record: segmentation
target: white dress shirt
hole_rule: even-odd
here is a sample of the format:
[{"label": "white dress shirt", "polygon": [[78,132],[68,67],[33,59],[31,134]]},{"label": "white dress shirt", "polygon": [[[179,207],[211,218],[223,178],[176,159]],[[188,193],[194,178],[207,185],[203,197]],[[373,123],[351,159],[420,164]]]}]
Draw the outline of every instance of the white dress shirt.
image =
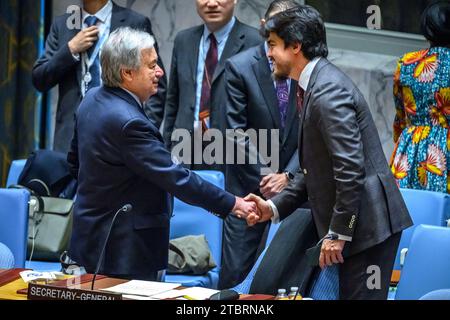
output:
[{"label": "white dress shirt", "polygon": [[[200,41],[199,48],[199,53],[197,65],[196,80],[196,100],[194,113],[194,117],[195,121],[199,121],[200,105],[202,90],[202,86],[204,71],[205,62],[207,54],[209,50],[210,44],[209,36],[211,33],[205,24],[204,29],[202,37]],[[217,42],[218,58],[218,63],[220,60],[230,34],[236,22],[236,18],[233,16],[231,20],[224,26],[220,29],[213,33],[215,37]]]}]

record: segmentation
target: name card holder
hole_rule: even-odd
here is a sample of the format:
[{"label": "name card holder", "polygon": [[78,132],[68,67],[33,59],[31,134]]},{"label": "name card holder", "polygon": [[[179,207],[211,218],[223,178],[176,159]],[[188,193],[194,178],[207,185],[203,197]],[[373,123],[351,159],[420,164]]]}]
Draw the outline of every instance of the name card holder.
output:
[{"label": "name card holder", "polygon": [[28,289],[27,296],[28,300],[56,300],[79,301],[109,301],[122,300],[122,294],[109,293],[105,292],[88,290],[67,288],[61,287],[57,287],[49,285],[30,283]]}]

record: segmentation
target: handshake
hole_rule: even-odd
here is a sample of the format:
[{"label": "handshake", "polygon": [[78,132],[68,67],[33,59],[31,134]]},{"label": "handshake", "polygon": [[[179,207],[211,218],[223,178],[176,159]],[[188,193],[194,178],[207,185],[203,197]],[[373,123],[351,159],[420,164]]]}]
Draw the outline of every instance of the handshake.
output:
[{"label": "handshake", "polygon": [[246,219],[248,225],[252,226],[258,223],[264,222],[270,220],[273,216],[273,212],[271,207],[269,203],[260,197],[253,194],[249,194],[244,198],[236,197],[236,202],[234,207],[232,211],[238,218]]}]

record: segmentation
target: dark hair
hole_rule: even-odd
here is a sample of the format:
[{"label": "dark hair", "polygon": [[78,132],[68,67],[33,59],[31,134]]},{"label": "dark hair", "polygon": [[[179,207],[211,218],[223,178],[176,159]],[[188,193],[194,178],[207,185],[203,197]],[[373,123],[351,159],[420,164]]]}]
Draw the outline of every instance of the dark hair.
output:
[{"label": "dark hair", "polygon": [[269,20],[271,15],[276,11],[281,12],[295,7],[299,5],[296,1],[290,0],[275,0],[270,3],[268,8],[264,16],[265,20]]},{"label": "dark hair", "polygon": [[422,15],[421,24],[421,30],[426,39],[430,41],[432,47],[437,46],[450,46],[450,3],[441,1],[432,4],[427,7],[424,11]]},{"label": "dark hair", "polygon": [[306,5],[299,5],[293,8],[283,11],[275,15],[267,21],[264,28],[265,32],[264,36],[268,38],[271,31],[275,33],[285,42],[285,48],[296,43],[302,43],[302,48],[301,49],[305,57],[309,60],[319,56],[324,57],[328,57],[328,51],[325,26],[322,18],[319,12],[313,7]]}]

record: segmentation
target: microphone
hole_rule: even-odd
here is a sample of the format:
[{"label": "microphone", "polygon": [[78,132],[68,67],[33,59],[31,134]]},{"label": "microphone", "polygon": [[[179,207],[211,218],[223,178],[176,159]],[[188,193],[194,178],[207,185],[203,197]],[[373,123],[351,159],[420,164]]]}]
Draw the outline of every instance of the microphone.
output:
[{"label": "microphone", "polygon": [[133,209],[131,204],[126,204],[118,210],[115,214],[110,225],[100,256],[97,265],[93,278],[91,286],[91,290],[94,290],[94,286],[95,280],[101,266],[101,265],[106,247],[107,244],[113,227],[116,219],[119,214],[123,212],[124,213],[129,212]]},{"label": "microphone", "polygon": [[210,300],[238,300],[239,298],[239,293],[233,290],[223,290],[219,292],[212,295],[209,299]]}]

